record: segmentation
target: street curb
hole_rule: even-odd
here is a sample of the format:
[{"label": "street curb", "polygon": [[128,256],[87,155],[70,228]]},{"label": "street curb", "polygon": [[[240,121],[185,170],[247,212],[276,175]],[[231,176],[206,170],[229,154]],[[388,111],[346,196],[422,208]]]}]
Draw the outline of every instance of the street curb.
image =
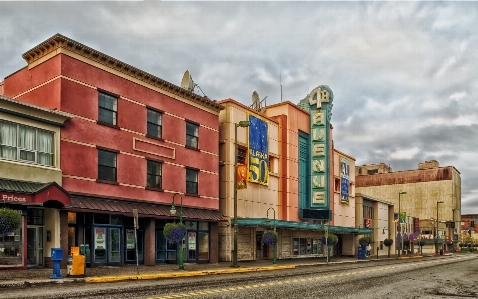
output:
[{"label": "street curb", "polygon": [[98,283],[113,282],[129,280],[141,280],[160,279],[182,277],[200,276],[209,275],[225,274],[267,271],[289,269],[293,269],[297,266],[293,265],[291,266],[273,266],[267,267],[245,268],[226,269],[220,270],[208,270],[200,271],[180,272],[176,272],[164,274],[154,274],[136,275],[114,276],[98,277],[86,278],[82,280],[86,283]]}]

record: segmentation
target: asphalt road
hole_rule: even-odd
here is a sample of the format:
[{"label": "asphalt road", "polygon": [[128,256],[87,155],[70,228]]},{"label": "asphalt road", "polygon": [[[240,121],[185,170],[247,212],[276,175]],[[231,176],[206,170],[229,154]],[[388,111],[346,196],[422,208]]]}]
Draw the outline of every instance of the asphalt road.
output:
[{"label": "asphalt road", "polygon": [[460,256],[399,261],[395,260],[350,264],[325,265],[318,267],[303,267],[294,269],[240,274],[233,274],[157,280],[153,281],[137,281],[97,284],[72,284],[45,286],[1,291],[0,298],[130,298],[151,298],[160,299],[183,298],[347,298],[401,298],[478,298],[478,257]]}]

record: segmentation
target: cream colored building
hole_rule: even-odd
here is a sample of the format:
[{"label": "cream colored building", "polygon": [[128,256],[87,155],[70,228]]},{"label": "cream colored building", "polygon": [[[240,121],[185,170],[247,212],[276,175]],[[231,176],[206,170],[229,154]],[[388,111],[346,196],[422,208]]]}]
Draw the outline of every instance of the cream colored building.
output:
[{"label": "cream colored building", "polygon": [[[424,252],[440,249],[447,251],[453,250],[453,246],[456,242],[460,233],[461,197],[461,181],[460,172],[453,166],[440,167],[438,162],[433,160],[418,164],[418,169],[393,172],[385,163],[356,166],[356,192],[394,204],[394,213],[406,212],[406,217],[419,218],[419,225],[413,224],[413,229],[416,239],[425,239]],[[438,220],[438,249],[435,245],[435,230]]]},{"label": "cream colored building", "polygon": [[60,187],[62,183],[62,173],[60,165],[60,127],[73,116],[66,113],[54,111],[5,97],[0,94],[0,198],[1,204],[22,214],[24,220],[21,228],[9,235],[0,235],[0,267],[4,267],[24,269],[28,266],[48,266],[50,261],[50,249],[61,247],[66,249],[67,243],[62,241],[61,234],[68,235],[68,227],[60,225],[61,221],[67,222],[67,212],[61,208],[70,205],[70,195]]}]

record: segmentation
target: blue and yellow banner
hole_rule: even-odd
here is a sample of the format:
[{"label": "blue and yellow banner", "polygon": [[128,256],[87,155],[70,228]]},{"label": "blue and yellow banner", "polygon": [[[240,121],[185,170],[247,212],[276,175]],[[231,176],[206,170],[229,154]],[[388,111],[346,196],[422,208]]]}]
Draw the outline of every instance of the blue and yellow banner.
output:
[{"label": "blue and yellow banner", "polygon": [[249,120],[250,124],[249,129],[249,163],[248,181],[268,186],[269,171],[268,146],[268,123],[261,119],[252,115],[249,115]]}]

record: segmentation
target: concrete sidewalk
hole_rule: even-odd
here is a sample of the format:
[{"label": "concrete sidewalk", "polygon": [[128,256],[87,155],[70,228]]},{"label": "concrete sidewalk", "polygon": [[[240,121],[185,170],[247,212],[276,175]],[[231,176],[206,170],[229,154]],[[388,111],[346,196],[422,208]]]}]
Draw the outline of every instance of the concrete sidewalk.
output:
[{"label": "concrete sidewalk", "polygon": [[[277,265],[273,265],[271,260],[265,260],[238,262],[238,268],[232,267],[232,262],[223,262],[212,264],[208,264],[184,263],[185,271],[180,271],[177,264],[160,264],[152,266],[137,265],[115,266],[109,266],[90,268],[86,268],[86,273],[85,277],[67,277],[67,269],[61,269],[61,275],[65,278],[59,279],[50,279],[49,277],[53,275],[53,270],[46,268],[31,268],[27,270],[2,270],[0,267],[0,289],[12,287],[24,287],[38,285],[42,285],[72,283],[87,283],[110,282],[129,280],[159,279],[192,276],[215,275],[233,273],[238,273],[262,271],[281,270],[309,266],[327,265],[326,258],[304,258],[277,260]],[[365,260],[360,260],[355,257],[344,257],[332,257],[329,264],[367,262],[388,259],[387,256],[381,256],[378,260],[376,256],[367,257]],[[407,257],[402,257],[399,259],[414,258],[418,256],[411,256]],[[397,256],[393,256],[389,259],[395,259]]]}]

